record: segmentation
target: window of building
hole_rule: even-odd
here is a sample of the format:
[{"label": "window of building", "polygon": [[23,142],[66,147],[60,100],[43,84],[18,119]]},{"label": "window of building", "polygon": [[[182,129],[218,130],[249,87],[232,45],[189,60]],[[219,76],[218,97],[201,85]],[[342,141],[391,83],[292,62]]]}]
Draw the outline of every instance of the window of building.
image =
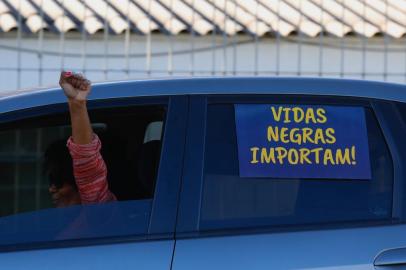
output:
[{"label": "window of building", "polygon": [[[56,175],[50,175],[45,159],[46,152],[56,145],[57,151],[67,151],[66,142],[71,133],[68,113],[30,118],[0,125],[0,245],[18,244],[89,238],[116,237],[131,235],[142,235],[147,233],[160,157],[166,111],[166,106],[139,106],[92,110],[90,116],[94,130],[102,142],[101,153],[107,166],[108,173],[107,177],[109,188],[119,201],[113,202],[55,208],[49,192],[50,178]],[[55,174],[63,177],[63,174]],[[58,162],[53,162],[58,166]]]},{"label": "window of building", "polygon": [[234,104],[210,104],[207,110],[207,126],[206,130],[204,180],[200,222],[200,229],[205,230],[227,228],[319,224],[341,222],[388,220],[392,216],[393,166],[391,156],[377,121],[371,109],[364,107],[369,147],[369,153],[372,177],[368,180],[354,179],[316,179],[239,177],[239,167]]}]

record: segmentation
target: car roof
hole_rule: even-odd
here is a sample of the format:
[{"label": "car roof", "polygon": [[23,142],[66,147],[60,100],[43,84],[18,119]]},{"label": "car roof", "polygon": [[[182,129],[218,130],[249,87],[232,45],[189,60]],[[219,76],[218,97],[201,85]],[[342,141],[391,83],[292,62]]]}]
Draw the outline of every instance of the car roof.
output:
[{"label": "car roof", "polygon": [[[192,78],[175,78],[122,81],[99,83],[94,84],[88,100],[95,100],[116,98],[179,95],[197,95],[202,94],[217,95],[240,94],[271,94],[341,96],[371,98],[402,102],[406,102],[406,86],[401,84],[390,83],[371,81],[327,78],[279,77],[211,77],[207,78],[196,77]],[[65,102],[67,101],[59,87],[44,89],[37,89],[29,91],[19,91],[6,94],[0,95],[0,113],[2,113],[34,107]]]}]

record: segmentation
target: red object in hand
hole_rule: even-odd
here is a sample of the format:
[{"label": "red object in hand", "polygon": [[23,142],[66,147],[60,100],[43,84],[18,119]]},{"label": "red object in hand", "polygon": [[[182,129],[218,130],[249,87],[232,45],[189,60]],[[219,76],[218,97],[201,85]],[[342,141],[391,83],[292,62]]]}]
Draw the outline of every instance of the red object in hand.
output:
[{"label": "red object in hand", "polygon": [[69,71],[65,71],[64,73],[64,77],[69,77],[73,75],[73,72]]}]

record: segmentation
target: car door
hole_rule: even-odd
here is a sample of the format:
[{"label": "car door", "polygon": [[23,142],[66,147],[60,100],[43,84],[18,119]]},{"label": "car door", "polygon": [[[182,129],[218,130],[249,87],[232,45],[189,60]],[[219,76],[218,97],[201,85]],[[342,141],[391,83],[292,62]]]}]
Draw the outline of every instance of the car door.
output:
[{"label": "car door", "polygon": [[[189,126],[190,133],[187,140],[184,173],[176,236],[176,246],[172,270],[191,269],[376,269],[403,269],[406,261],[406,226],[403,222],[404,212],[404,162],[405,144],[403,139],[406,133],[404,111],[405,105],[361,98],[284,95],[227,95],[221,96],[196,96],[191,99]],[[334,148],[337,143],[343,147],[353,140],[357,150],[356,161],[332,165],[328,158],[317,163],[311,158],[311,163],[297,166],[298,162],[283,160],[289,167],[279,164],[279,159],[269,153],[273,138],[268,129],[276,123],[275,119],[262,121],[271,114],[276,118],[279,107],[301,110],[326,111],[326,118],[320,117],[320,123],[296,124],[291,118],[277,117],[288,130],[319,129],[334,128],[335,136],[330,145],[319,138],[317,147]],[[298,137],[286,135],[286,148],[302,148],[309,145],[291,142]],[[244,156],[239,151],[251,143],[248,166],[242,170]],[[260,163],[272,167],[259,172],[254,167]],[[362,162],[366,167],[358,172],[354,170],[356,162]],[[257,126],[267,127],[258,137]],[[258,150],[262,141],[266,150]],[[266,116],[262,111],[265,107]]]},{"label": "car door", "polygon": [[[8,269],[170,269],[174,244],[174,232],[178,194],[180,182],[188,105],[188,97],[180,96],[175,97],[164,96],[155,97],[103,99],[89,100],[88,105],[94,131],[98,134],[102,142],[102,154],[107,164],[109,186],[118,198],[118,202],[74,206],[62,208],[53,208],[48,191],[48,181],[44,164],[44,159],[49,145],[57,139],[65,142],[70,133],[69,117],[66,105],[62,103],[42,105],[4,113],[0,115],[0,191],[1,195],[0,218],[0,252],[1,268]],[[9,104],[19,104],[19,97],[1,102]],[[158,168],[153,170],[150,162],[155,162]],[[46,100],[48,94],[43,94],[42,103]],[[148,193],[148,188],[152,189],[152,194]]]}]

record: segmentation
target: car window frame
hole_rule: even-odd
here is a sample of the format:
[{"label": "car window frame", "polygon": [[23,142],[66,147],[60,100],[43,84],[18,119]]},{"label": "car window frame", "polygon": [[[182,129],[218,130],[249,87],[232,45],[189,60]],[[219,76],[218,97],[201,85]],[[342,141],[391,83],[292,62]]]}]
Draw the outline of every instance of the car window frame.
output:
[{"label": "car window frame", "polygon": [[[141,241],[174,239],[177,209],[177,201],[179,194],[182,171],[184,149],[184,144],[186,133],[186,120],[188,116],[188,103],[189,101],[187,96],[172,96],[112,98],[88,101],[88,108],[89,112],[96,109],[107,109],[131,106],[154,105],[166,105],[166,111],[163,134],[162,137],[164,142],[162,146],[157,176],[154,196],[151,209],[148,230],[144,235],[129,235],[117,237],[102,237],[95,239],[78,239],[30,243],[26,243],[7,245],[0,245],[0,252],[5,252],[21,250],[41,249],[67,247],[85,246],[105,244],[123,243]],[[60,113],[64,113],[68,114],[68,107],[66,103],[49,104],[33,107],[26,109],[7,112],[0,115],[0,130],[5,126],[22,120],[33,119],[44,116]]]},{"label": "car window frame", "polygon": [[405,200],[406,184],[404,179],[406,179],[406,166],[403,164],[406,157],[406,147],[404,144],[402,149],[399,149],[399,143],[397,142],[404,140],[404,135],[399,131],[399,127],[395,121],[390,121],[394,113],[399,113],[393,111],[393,104],[398,103],[406,104],[401,102],[378,100],[372,100],[371,105],[379,122],[392,156],[394,171],[393,200],[393,215],[402,222],[406,222],[406,204]]},{"label": "car window frame", "polygon": [[[399,201],[398,196],[399,191],[395,189],[401,181],[399,174],[395,174],[395,162],[399,161],[393,154],[393,144],[389,144],[390,136],[390,131],[385,126],[381,125],[382,118],[376,113],[376,109],[373,105],[373,99],[360,97],[333,96],[325,95],[304,95],[288,94],[284,95],[268,94],[230,94],[226,95],[199,95],[193,96],[190,100],[190,106],[188,128],[190,131],[187,138],[185,160],[181,193],[176,232],[177,236],[182,237],[194,237],[210,235],[222,235],[282,231],[294,231],[360,227],[371,226],[378,226],[392,224],[397,224],[401,222]],[[392,210],[392,219],[387,221],[337,222],[318,224],[303,225],[273,226],[238,228],[238,229],[229,228],[206,231],[200,229],[200,216],[204,182],[205,139],[206,133],[207,109],[209,105],[216,104],[237,104],[235,103],[248,104],[293,104],[353,106],[361,106],[371,109],[384,138],[392,160],[392,171],[394,176],[393,183],[393,188],[394,192]]]}]

